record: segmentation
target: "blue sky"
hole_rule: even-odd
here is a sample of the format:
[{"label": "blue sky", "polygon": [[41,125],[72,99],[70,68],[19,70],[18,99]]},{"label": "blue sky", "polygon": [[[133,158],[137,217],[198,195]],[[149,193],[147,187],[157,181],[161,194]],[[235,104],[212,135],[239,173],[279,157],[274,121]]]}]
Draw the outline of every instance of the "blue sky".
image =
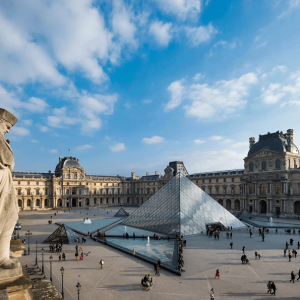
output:
[{"label": "blue sky", "polygon": [[189,173],[241,168],[249,147],[249,137],[279,130],[294,129],[294,142],[300,146],[299,100],[300,90],[300,49],[299,28],[300,0],[225,1],[221,0],[167,0],[131,1],[119,0],[103,1],[81,0],[27,1],[5,0],[0,2],[0,106],[13,112],[20,120],[8,135],[15,154],[15,171],[41,172],[54,171],[59,156],[71,155],[80,158],[83,166],[88,174],[117,175],[129,176],[131,171],[141,176],[146,172],[163,171],[170,160],[183,160]]}]

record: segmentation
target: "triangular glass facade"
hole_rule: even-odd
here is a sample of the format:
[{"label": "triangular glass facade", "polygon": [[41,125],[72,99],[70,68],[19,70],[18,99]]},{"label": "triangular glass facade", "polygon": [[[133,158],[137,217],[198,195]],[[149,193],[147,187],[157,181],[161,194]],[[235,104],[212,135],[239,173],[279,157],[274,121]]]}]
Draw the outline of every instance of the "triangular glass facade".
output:
[{"label": "triangular glass facade", "polygon": [[124,210],[124,208],[120,208],[120,210],[113,216],[116,217],[125,217],[129,216],[129,213]]},{"label": "triangular glass facade", "polygon": [[245,227],[245,225],[191,181],[182,174],[179,173],[138,209],[120,224],[141,228],[148,230],[172,235],[177,234],[189,235],[198,234],[202,232],[206,232],[206,225],[220,223],[226,227],[239,228]]},{"label": "triangular glass facade", "polygon": [[45,243],[55,243],[62,242],[66,244],[69,244],[76,241],[76,240],[81,237],[72,230],[72,229],[67,226],[63,224],[53,232],[44,242]]}]

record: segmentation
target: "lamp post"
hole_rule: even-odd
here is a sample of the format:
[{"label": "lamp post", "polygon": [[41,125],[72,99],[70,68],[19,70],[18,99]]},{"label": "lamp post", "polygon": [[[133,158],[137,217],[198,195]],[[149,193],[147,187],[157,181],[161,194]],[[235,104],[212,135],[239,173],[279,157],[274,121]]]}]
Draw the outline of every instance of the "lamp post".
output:
[{"label": "lamp post", "polygon": [[32,236],[32,232],[31,232],[28,230],[25,234],[25,235],[28,239],[28,256],[30,253],[30,245],[29,240]]},{"label": "lamp post", "polygon": [[44,268],[44,261],[43,257],[44,253],[44,248],[41,249],[42,255],[42,274],[40,275],[45,275]]},{"label": "lamp post", "polygon": [[62,289],[61,296],[62,294],[62,299],[64,299],[63,283],[63,279],[64,269],[62,266],[60,270],[61,271],[62,279]]},{"label": "lamp post", "polygon": [[38,266],[37,257],[37,252],[38,248],[37,250],[38,246],[38,242],[36,241],[35,245],[36,243],[36,253],[35,266]]},{"label": "lamp post", "polygon": [[53,256],[52,255],[49,257],[50,261],[50,280],[52,283],[52,262]]},{"label": "lamp post", "polygon": [[80,300],[80,292],[81,286],[79,282],[78,282],[76,286],[78,294],[78,300]]}]

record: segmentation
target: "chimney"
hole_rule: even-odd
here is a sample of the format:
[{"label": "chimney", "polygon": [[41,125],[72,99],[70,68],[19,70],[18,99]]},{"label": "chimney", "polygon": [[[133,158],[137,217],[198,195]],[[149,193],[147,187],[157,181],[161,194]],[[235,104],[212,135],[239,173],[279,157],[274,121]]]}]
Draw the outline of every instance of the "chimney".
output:
[{"label": "chimney", "polygon": [[155,171],[155,175],[158,175],[158,171]]},{"label": "chimney", "polygon": [[149,176],[149,172],[146,172],[146,176]]},{"label": "chimney", "polygon": [[60,158],[59,156],[59,162],[63,161],[62,160],[61,156]]},{"label": "chimney", "polygon": [[77,158],[77,162],[80,162],[80,160],[81,159]]},{"label": "chimney", "polygon": [[293,152],[293,129],[289,129],[288,131],[287,129],[287,135],[286,133],[287,141],[287,151],[289,152]]},{"label": "chimney", "polygon": [[131,176],[134,180],[135,176],[135,172],[131,172]]},{"label": "chimney", "polygon": [[49,170],[48,173],[51,173],[51,170]]},{"label": "chimney", "polygon": [[250,137],[249,140],[249,149],[251,149],[251,148],[255,143],[255,137]]}]

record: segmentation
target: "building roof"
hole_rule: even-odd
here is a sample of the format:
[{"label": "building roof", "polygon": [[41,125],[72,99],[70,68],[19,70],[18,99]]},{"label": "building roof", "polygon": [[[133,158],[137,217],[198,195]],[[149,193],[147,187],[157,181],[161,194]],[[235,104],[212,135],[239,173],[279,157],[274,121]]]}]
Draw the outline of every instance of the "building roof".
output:
[{"label": "building roof", "polygon": [[83,168],[79,161],[74,157],[65,157],[61,159],[60,160],[55,169],[55,172],[59,171],[60,169],[64,168],[77,167],[75,168],[83,169]]},{"label": "building roof", "polygon": [[[250,149],[248,153],[248,157],[254,154],[263,149],[269,150],[281,153],[287,152],[287,144],[288,144],[286,135],[281,132],[278,131],[274,133],[269,133],[264,135],[260,135],[259,137],[259,141],[253,145]],[[299,151],[296,145],[294,143],[293,145],[293,153],[299,153]]]}]

